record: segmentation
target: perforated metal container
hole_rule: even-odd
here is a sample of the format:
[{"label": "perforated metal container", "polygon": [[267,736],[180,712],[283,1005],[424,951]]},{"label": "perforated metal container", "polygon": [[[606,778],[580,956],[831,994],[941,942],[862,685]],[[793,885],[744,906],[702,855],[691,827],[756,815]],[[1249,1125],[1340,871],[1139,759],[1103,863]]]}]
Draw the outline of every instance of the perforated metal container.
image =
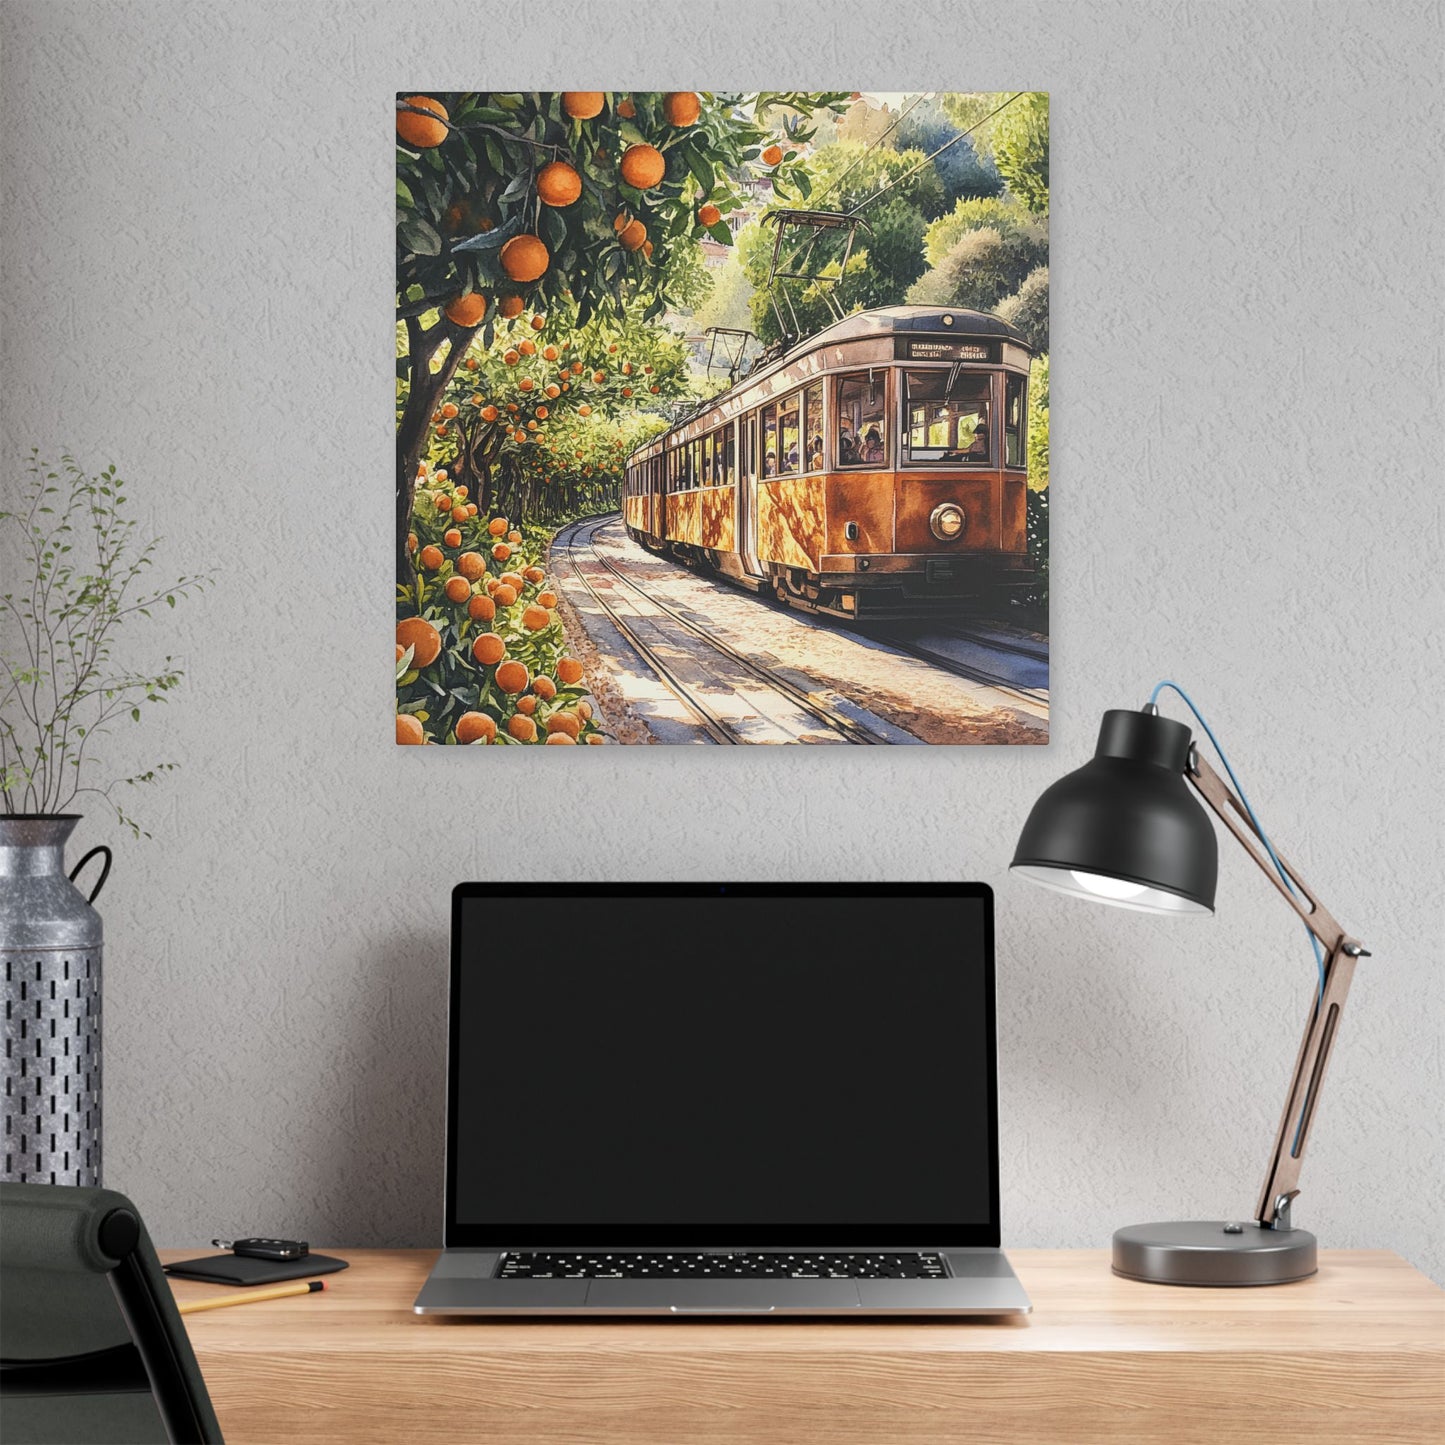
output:
[{"label": "perforated metal container", "polygon": [[[80,819],[78,815],[0,815],[0,969],[3,973],[4,1019],[3,1178],[7,1181],[95,1186],[101,1185],[101,1044],[102,920],[92,905],[110,870],[111,854],[104,846],[91,850],[68,876],[64,864],[64,845]],[[103,871],[88,900],[71,881],[93,856],[104,855]]]}]

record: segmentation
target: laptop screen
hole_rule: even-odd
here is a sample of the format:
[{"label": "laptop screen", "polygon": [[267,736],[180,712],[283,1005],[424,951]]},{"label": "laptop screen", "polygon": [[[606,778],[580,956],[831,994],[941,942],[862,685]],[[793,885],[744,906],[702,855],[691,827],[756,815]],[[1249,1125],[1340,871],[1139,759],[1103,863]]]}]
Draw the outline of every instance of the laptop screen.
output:
[{"label": "laptop screen", "polygon": [[499,886],[466,884],[454,894],[448,1117],[447,1244],[501,1247],[996,1245],[998,1241],[995,1035],[991,892],[983,885],[673,885]]}]

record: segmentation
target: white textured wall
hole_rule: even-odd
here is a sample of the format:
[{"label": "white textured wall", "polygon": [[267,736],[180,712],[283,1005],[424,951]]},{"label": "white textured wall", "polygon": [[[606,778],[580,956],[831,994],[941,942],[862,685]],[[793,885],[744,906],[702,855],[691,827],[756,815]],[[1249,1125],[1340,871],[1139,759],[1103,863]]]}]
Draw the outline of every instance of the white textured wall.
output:
[{"label": "white textured wall", "polygon": [[[1085,906],[1008,879],[1004,868],[1025,809],[1047,781],[1088,756],[1102,708],[1137,705],[1162,674],[1189,685],[1225,736],[1266,825],[1344,923],[1368,942],[1311,1148],[1298,1215],[1329,1246],[1389,1247],[1443,1277],[1441,1189],[1441,227],[1441,10],[1438,4],[613,4],[68,3],[10,0],[3,6],[3,475],[32,443],[124,468],[174,570],[221,568],[215,592],[166,618],[151,648],[182,655],[191,675],[165,716],[121,738],[139,760],[173,756],[184,769],[137,804],[156,836],[134,845],[91,817],[76,844],[121,843],[105,903],[109,1183],[132,1192],[166,1242],[258,1229],[342,1245],[437,1242],[440,1233],[442,1044],[448,888],[461,877],[981,877],[999,890],[1005,1242],[1099,1246],[1117,1224],[1154,1217],[1247,1215],[1253,1205],[1313,981],[1303,933],[1252,866],[1225,847],[1217,918],[1171,922]],[[611,84],[650,88],[764,84],[1053,91],[1055,676],[1053,744],[1047,749],[399,751],[390,740],[392,97],[396,87]],[[499,955],[586,945],[517,916],[498,924]]]}]

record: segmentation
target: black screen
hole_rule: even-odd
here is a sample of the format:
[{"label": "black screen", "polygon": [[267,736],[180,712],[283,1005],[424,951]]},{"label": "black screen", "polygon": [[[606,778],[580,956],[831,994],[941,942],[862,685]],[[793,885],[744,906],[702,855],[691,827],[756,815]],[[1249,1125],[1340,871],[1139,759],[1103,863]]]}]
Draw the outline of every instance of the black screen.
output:
[{"label": "black screen", "polygon": [[997,1243],[991,898],[981,886],[930,885],[782,890],[757,885],[641,891],[603,888],[568,894],[462,886],[454,912],[448,1244],[665,1243],[914,1242]]}]

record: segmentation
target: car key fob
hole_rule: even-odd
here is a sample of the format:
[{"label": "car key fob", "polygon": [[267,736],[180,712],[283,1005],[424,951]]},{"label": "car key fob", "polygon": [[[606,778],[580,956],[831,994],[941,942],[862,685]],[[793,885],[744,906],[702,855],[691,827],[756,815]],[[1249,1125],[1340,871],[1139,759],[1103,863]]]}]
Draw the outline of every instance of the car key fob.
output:
[{"label": "car key fob", "polygon": [[305,1257],[310,1250],[307,1242],[287,1239],[254,1237],[232,1241],[214,1239],[211,1244],[220,1248],[229,1248],[235,1255],[275,1261],[290,1261]]}]

